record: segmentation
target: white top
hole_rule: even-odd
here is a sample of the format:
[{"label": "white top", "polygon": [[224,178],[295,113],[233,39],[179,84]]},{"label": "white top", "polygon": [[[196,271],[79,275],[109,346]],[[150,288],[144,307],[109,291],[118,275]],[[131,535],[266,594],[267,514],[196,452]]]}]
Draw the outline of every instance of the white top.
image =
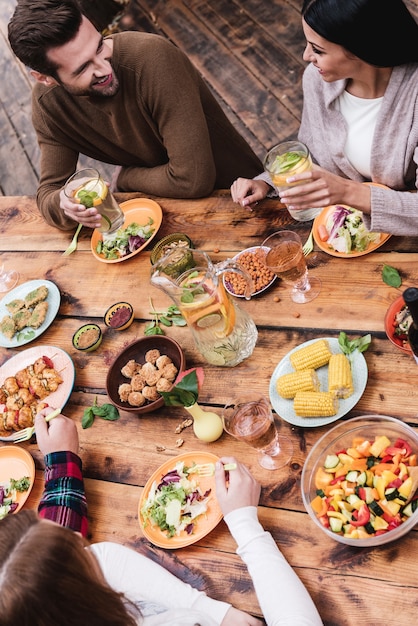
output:
[{"label": "white top", "polygon": [[373,140],[376,123],[381,106],[384,98],[368,99],[360,98],[351,94],[344,90],[335,101],[336,109],[340,111],[347,123],[347,136],[345,144],[344,153],[346,157],[355,169],[367,179],[371,179],[371,171],[370,160]]},{"label": "white top", "polygon": [[[109,542],[93,544],[88,548],[94,553],[109,585],[118,592],[122,592],[139,607],[145,619],[138,618],[138,624],[145,626],[220,626],[230,605],[213,599],[178,579],[162,567],[144,556],[124,546]],[[270,533],[265,531],[257,519],[257,507],[250,506],[237,509],[224,518],[238,546],[237,551],[246,565],[253,581],[259,603],[268,626],[322,626],[322,621],[314,604],[305,587],[279,550]]]}]

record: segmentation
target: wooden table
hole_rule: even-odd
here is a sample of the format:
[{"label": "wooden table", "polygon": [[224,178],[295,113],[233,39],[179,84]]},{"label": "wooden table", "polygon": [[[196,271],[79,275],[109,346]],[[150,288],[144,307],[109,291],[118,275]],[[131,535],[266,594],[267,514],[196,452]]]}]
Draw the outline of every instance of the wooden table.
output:
[{"label": "wooden table", "polygon": [[[168,459],[182,452],[205,449],[218,455],[233,454],[246,463],[262,485],[259,515],[314,598],[326,626],[376,626],[388,620],[388,608],[395,612],[398,626],[408,626],[416,620],[414,604],[406,599],[418,591],[417,531],[386,547],[365,549],[348,547],[328,539],[314,525],[303,508],[300,487],[301,470],[308,451],[329,427],[297,428],[278,418],[280,432],[291,436],[295,450],[290,466],[272,473],[258,467],[254,450],[224,434],[217,442],[208,445],[196,439],[191,428],[182,431],[183,445],[177,449],[175,428],[187,415],[182,408],[165,408],[141,418],[124,412],[116,423],[97,419],[90,429],[81,430],[82,411],[99,396],[99,404],[108,400],[104,391],[107,368],[121,349],[142,334],[150,318],[149,296],[157,308],[171,305],[167,295],[149,284],[151,244],[144,252],[126,262],[114,264],[99,263],[90,252],[90,232],[82,230],[77,252],[68,257],[61,256],[73,236],[47,226],[40,217],[33,197],[0,197],[1,260],[21,273],[20,282],[41,278],[52,280],[61,292],[61,305],[55,322],[36,341],[17,350],[0,348],[0,364],[21,350],[38,345],[55,345],[70,353],[76,368],[75,386],[64,412],[78,424],[89,508],[91,541],[118,541],[150,556],[185,580],[205,590],[211,595],[259,616],[260,611],[247,570],[235,553],[235,545],[223,521],[206,537],[192,546],[172,552],[154,547],[143,536],[138,523],[138,501],[149,475]],[[260,334],[253,355],[237,367],[224,369],[202,363],[188,328],[169,328],[166,333],[179,341],[185,351],[188,367],[203,365],[206,377],[198,402],[219,411],[233,391],[251,388],[268,395],[270,378],[278,362],[292,348],[311,338],[336,337],[342,329],[352,338],[370,332],[373,342],[365,355],[369,373],[367,387],[360,401],[344,419],[369,413],[395,416],[414,426],[418,424],[418,369],[411,356],[395,348],[386,338],[383,321],[387,307],[405,287],[418,284],[418,239],[393,237],[374,253],[353,259],[339,259],[317,250],[310,257],[311,273],[322,280],[322,293],[310,304],[296,305],[290,300],[288,290],[277,281],[270,290],[248,302],[240,301],[256,322]],[[173,232],[187,232],[196,246],[207,250],[214,260],[226,258],[248,246],[257,245],[270,233],[287,225],[307,237],[310,224],[295,223],[276,201],[266,200],[252,213],[233,204],[227,190],[205,199],[179,200],[156,198],[163,210],[163,223],[156,239]],[[128,300],[135,308],[135,321],[127,331],[106,331],[100,349],[88,355],[75,351],[70,341],[74,332],[83,322],[95,321],[105,329],[102,316],[109,305],[118,300]],[[27,505],[36,508],[43,488],[43,459],[34,441],[22,445],[36,458],[37,480]],[[387,286],[380,277],[384,263],[398,268],[404,282],[400,290]],[[120,194],[119,202],[141,194]]]}]

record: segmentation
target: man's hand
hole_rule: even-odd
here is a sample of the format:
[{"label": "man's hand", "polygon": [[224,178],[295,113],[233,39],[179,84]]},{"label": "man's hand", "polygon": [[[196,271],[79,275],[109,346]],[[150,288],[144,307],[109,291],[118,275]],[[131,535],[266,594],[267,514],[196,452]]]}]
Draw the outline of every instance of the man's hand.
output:
[{"label": "man's hand", "polygon": [[231,185],[231,196],[234,202],[239,203],[241,206],[249,208],[251,210],[257,205],[259,201],[265,198],[271,187],[265,182],[266,181],[241,178],[239,178]]},{"label": "man's hand", "polygon": [[96,208],[95,207],[87,208],[82,204],[74,202],[66,196],[63,189],[59,193],[60,201],[60,207],[67,216],[71,219],[82,224],[84,226],[95,229],[101,227],[101,217]]}]

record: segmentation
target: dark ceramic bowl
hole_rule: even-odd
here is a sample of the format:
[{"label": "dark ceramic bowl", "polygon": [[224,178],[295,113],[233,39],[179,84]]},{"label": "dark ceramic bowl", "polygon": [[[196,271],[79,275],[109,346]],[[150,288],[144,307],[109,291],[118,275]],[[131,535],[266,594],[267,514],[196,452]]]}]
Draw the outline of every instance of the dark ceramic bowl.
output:
[{"label": "dark ceramic bowl", "polygon": [[148,401],[141,406],[132,406],[126,401],[121,401],[119,393],[119,388],[121,384],[125,383],[129,384],[130,379],[124,376],[121,371],[129,361],[133,360],[141,365],[145,363],[145,356],[148,351],[153,350],[158,350],[160,354],[168,356],[172,361],[179,373],[185,369],[185,359],[183,351],[179,344],[174,340],[166,336],[160,335],[146,336],[132,343],[119,354],[111,365],[107,375],[106,384],[107,395],[111,401],[118,409],[135,414],[140,415],[152,412],[164,406],[164,400],[162,396],[152,402]]}]

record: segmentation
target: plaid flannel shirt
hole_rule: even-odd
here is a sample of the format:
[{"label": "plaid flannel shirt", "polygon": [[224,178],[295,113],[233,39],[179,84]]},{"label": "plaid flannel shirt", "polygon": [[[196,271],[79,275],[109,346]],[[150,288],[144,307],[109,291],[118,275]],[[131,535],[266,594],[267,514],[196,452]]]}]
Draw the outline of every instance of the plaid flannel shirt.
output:
[{"label": "plaid flannel shirt", "polygon": [[61,451],[45,455],[45,486],[43,495],[38,508],[39,516],[81,533],[86,538],[88,530],[87,508],[82,471],[82,462],[79,456],[72,452],[66,451]]}]

